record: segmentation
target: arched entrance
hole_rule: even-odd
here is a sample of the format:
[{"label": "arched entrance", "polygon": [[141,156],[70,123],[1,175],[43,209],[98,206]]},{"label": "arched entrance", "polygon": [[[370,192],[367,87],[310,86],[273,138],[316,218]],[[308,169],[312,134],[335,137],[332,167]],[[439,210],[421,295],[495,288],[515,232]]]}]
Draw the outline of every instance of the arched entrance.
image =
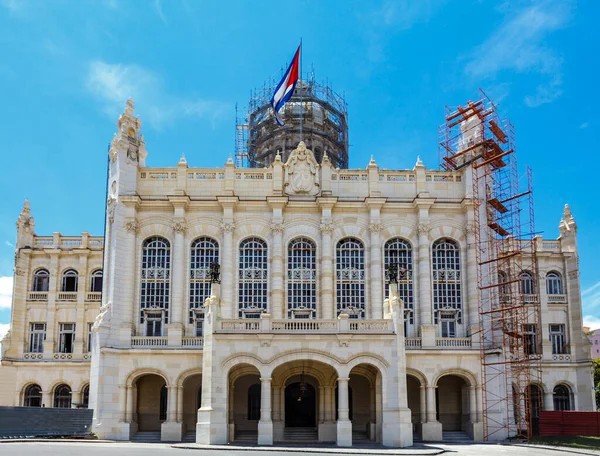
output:
[{"label": "arched entrance", "polygon": [[198,413],[198,410],[201,406],[201,398],[202,374],[194,374],[185,378],[183,382],[182,414],[181,419],[184,424],[183,430],[184,434],[188,434],[195,433]]},{"label": "arched entrance", "polygon": [[422,434],[422,427],[425,410],[422,410],[421,405],[421,394],[425,394],[421,392],[421,382],[419,378],[413,375],[407,375],[407,397],[408,407],[411,411],[411,420],[413,429],[413,435],[416,433],[420,438]]},{"label": "arched entrance", "polygon": [[[459,432],[468,432],[469,416],[470,409],[469,404],[470,397],[469,390],[469,384],[462,377],[455,375],[445,375],[438,380],[436,400],[437,404],[437,419],[442,425],[442,433]],[[443,438],[449,438],[448,434]]]},{"label": "arched entrance", "polygon": [[229,441],[243,442],[248,443],[256,443],[258,438],[258,424],[260,419],[261,397],[261,389],[260,374],[256,367],[246,364],[240,364],[231,369],[229,376],[229,402],[228,406],[229,412]]},{"label": "arched entrance", "polygon": [[382,413],[381,402],[381,376],[378,369],[371,365],[367,364],[359,364],[350,371],[348,386],[348,400],[349,418],[352,423],[352,438],[353,444],[377,440],[381,432]]},{"label": "arched entrance", "polygon": [[285,428],[297,427],[304,428],[316,428],[317,402],[316,404],[317,397],[315,387],[304,379],[299,380],[301,381],[288,384],[285,389]]},{"label": "arched entrance", "polygon": [[137,408],[136,408],[138,427],[138,432],[160,432],[162,422],[166,421],[167,405],[167,393],[166,382],[162,376],[154,374],[148,374],[142,376],[136,380],[137,390]]},{"label": "arched entrance", "polygon": [[532,384],[527,387],[526,392],[525,398],[527,406],[526,414],[526,419],[530,421],[532,428],[532,433],[535,435],[539,434],[539,413],[542,409],[542,397],[543,391],[538,385]]}]

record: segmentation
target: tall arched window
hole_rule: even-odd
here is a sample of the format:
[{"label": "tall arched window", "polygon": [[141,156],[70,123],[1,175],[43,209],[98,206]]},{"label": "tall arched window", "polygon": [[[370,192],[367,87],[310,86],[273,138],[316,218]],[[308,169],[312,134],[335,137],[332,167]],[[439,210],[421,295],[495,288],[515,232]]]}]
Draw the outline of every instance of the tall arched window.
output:
[{"label": "tall arched window", "polygon": [[195,318],[201,321],[204,313],[196,309],[201,309],[206,298],[210,297],[211,286],[210,275],[210,264],[219,262],[219,248],[218,244],[214,239],[207,237],[202,237],[195,240],[191,245],[190,258],[190,283],[189,306],[189,323],[194,323]]},{"label": "tall arched window", "polygon": [[37,292],[47,292],[49,289],[49,280],[50,276],[49,272],[45,269],[39,269],[34,273],[32,287],[32,291]]},{"label": "tall arched window", "polygon": [[456,241],[444,238],[433,242],[432,251],[433,293],[433,303],[435,324],[440,324],[440,331],[441,337],[457,337],[457,329],[456,325],[461,323],[462,297],[461,284],[460,252]]},{"label": "tall arched window", "polygon": [[347,238],[339,241],[336,250],[336,284],[337,314],[346,310],[349,314],[350,318],[365,318],[365,281],[364,258],[364,248],[363,244],[360,240],[353,238]]},{"label": "tall arched window", "polygon": [[288,306],[288,318],[316,318],[316,278],[317,274],[316,265],[316,245],[312,240],[305,238],[297,238],[290,242],[288,248],[287,298]]},{"label": "tall arched window", "polygon": [[42,393],[41,388],[38,384],[34,384],[28,386],[25,391],[24,396],[23,405],[27,407],[42,407]]},{"label": "tall arched window", "polygon": [[88,408],[89,406],[89,384],[83,388],[81,395],[81,401],[82,405],[84,408]]},{"label": "tall arched window", "polygon": [[[384,249],[384,264],[386,272],[390,264],[395,263],[398,265],[398,275],[397,277],[399,297],[403,300],[405,308],[410,311],[406,321],[410,324],[414,324],[413,282],[412,248],[409,242],[403,239],[395,238],[386,242]],[[385,297],[389,297],[389,287],[386,281],[385,290]],[[408,335],[408,331],[404,332]]]},{"label": "tall arched window", "polygon": [[69,269],[63,273],[62,280],[62,284],[61,291],[66,292],[76,292],[78,289],[78,272],[72,269]]},{"label": "tall arched window", "polygon": [[500,295],[506,295],[510,294],[510,284],[506,283],[508,282],[508,278],[507,274],[503,271],[498,271],[498,275],[499,291]]},{"label": "tall arched window", "polygon": [[265,242],[258,238],[250,238],[240,242],[239,261],[239,285],[238,289],[239,309],[239,316],[247,318],[258,318],[262,312],[267,310],[268,285],[268,269],[267,246]]},{"label": "tall arched window", "polygon": [[61,408],[71,408],[71,388],[65,384],[61,384],[55,388],[54,395],[54,407]]},{"label": "tall arched window", "polygon": [[103,271],[100,269],[95,271],[91,274],[90,287],[90,291],[93,292],[102,292],[103,276]]},{"label": "tall arched window", "polygon": [[564,294],[563,292],[562,279],[561,275],[557,271],[552,271],[547,274],[546,279],[546,284],[547,294],[552,295],[560,295]]},{"label": "tall arched window", "polygon": [[523,271],[520,276],[521,289],[521,293],[525,295],[534,295],[536,292],[532,273],[528,271]]},{"label": "tall arched window", "polygon": [[169,240],[156,236],[145,240],[143,244],[142,253],[140,304],[141,308],[140,323],[147,322],[145,335],[154,336],[162,336],[162,327],[169,322],[170,272],[171,261]]},{"label": "tall arched window", "polygon": [[553,392],[554,404],[554,411],[567,411],[571,410],[571,400],[570,402],[571,395],[571,391],[567,386],[563,384],[564,385],[558,385],[554,388]]}]

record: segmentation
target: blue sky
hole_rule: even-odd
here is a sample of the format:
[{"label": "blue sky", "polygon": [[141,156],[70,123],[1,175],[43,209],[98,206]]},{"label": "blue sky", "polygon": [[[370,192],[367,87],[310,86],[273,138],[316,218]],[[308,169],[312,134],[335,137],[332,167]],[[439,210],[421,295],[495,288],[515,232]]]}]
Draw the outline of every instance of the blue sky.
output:
[{"label": "blue sky", "polygon": [[350,167],[364,168],[372,154],[382,168],[412,168],[418,154],[429,168],[437,168],[437,125],[443,121],[444,106],[461,104],[476,97],[481,86],[515,125],[520,163],[533,166],[536,207],[536,227],[547,238],[556,238],[564,203],[569,203],[578,224],[585,320],[600,328],[600,244],[598,240],[597,166],[592,157],[599,149],[600,99],[597,89],[600,2],[590,1],[377,1],[302,1],[273,3],[265,1],[121,0],[40,1],[0,0],[0,121],[2,169],[0,211],[0,331],[7,330],[16,220],[25,197],[30,200],[38,234],[47,236],[56,230],[70,236],[85,231],[102,235],[106,153],[126,98],[133,96],[148,146],[148,166],[174,166],[184,152],[190,166],[221,166],[234,148],[235,103],[245,106],[252,89],[281,74],[302,36],[304,71],[314,69],[315,76],[346,96],[349,111]]}]

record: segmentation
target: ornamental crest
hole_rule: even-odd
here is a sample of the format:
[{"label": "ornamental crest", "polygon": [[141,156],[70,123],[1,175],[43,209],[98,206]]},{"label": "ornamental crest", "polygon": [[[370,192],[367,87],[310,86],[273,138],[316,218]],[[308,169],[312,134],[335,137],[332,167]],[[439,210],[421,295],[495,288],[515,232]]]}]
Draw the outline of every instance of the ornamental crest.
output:
[{"label": "ornamental crest", "polygon": [[284,166],[285,170],[285,193],[289,195],[316,195],[320,192],[320,187],[318,175],[319,166],[315,159],[311,150],[307,149],[305,144],[301,141],[296,149],[290,155]]}]

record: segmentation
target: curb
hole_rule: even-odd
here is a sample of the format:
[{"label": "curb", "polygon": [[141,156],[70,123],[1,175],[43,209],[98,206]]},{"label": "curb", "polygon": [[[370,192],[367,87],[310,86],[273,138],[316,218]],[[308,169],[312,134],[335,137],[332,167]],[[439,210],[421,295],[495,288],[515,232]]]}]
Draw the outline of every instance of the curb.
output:
[{"label": "curb", "polygon": [[600,450],[597,451],[595,450],[575,449],[570,447],[558,446],[545,445],[527,444],[521,444],[503,443],[500,445],[507,446],[515,446],[520,447],[554,451],[585,455],[598,456],[600,455]]},{"label": "curb", "polygon": [[383,449],[363,448],[315,447],[294,447],[272,446],[260,446],[256,445],[250,446],[214,445],[184,444],[174,444],[170,448],[182,449],[205,450],[252,451],[277,452],[296,453],[316,453],[370,455],[401,455],[408,456],[412,455],[417,456],[433,456],[443,454],[446,450],[439,448],[435,448]]},{"label": "curb", "polygon": [[70,439],[50,438],[46,439],[40,438],[7,438],[5,439],[0,439],[0,444],[5,443],[28,443],[32,442],[41,443],[101,443],[118,443],[118,441],[112,440],[105,440],[83,439]]}]

